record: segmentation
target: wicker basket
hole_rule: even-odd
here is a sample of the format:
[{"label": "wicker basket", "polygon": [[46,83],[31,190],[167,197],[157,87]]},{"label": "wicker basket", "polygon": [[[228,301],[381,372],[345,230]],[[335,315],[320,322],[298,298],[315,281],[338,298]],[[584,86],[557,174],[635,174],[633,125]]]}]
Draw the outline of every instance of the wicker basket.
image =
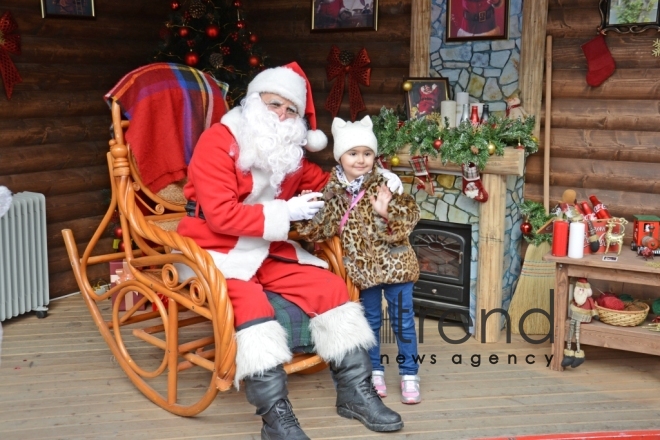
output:
[{"label": "wicker basket", "polygon": [[596,304],[596,307],[599,313],[599,318],[601,322],[612,325],[619,326],[637,326],[644,322],[649,312],[650,307],[644,302],[635,301],[634,304],[643,308],[643,310],[634,311],[614,310],[601,307]]}]

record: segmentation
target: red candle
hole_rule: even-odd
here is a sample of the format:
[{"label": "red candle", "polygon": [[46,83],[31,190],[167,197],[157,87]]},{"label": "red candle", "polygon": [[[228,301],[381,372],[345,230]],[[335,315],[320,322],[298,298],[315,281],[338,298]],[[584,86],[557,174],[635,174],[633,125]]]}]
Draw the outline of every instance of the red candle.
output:
[{"label": "red candle", "polygon": [[569,222],[564,220],[554,220],[553,225],[552,256],[563,257],[567,256],[568,250]]}]

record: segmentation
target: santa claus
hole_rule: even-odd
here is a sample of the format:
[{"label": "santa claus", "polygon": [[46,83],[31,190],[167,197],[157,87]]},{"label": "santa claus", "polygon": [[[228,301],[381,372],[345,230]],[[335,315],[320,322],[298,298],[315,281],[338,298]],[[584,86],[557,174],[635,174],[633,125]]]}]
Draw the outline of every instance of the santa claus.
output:
[{"label": "santa claus", "polygon": [[[188,169],[188,182],[184,189],[188,204],[188,215],[179,224],[178,233],[193,239],[210,253],[225,277],[234,312],[237,345],[235,385],[244,380],[247,398],[263,419],[262,438],[277,439],[308,439],[294,416],[287,396],[286,375],[282,365],[292,358],[284,328],[276,321],[265,291],[276,292],[297,305],[310,317],[310,331],[317,353],[329,364],[337,383],[337,413],[344,417],[357,419],[373,431],[393,431],[403,428],[401,416],[384,405],[371,385],[371,364],[367,350],[376,342],[359,303],[350,302],[344,280],[325,269],[326,263],[306,252],[296,243],[287,240],[292,221],[312,218],[325,202],[315,201],[330,175],[305,158],[303,146],[308,150],[319,151],[328,144],[325,135],[316,129],[316,120],[309,82],[298,65],[293,63],[286,66],[264,70],[250,82],[243,104],[233,109],[200,136]],[[390,184],[398,190],[401,185],[399,179],[390,174]],[[309,190],[317,192],[297,195]],[[309,131],[303,117],[310,123]]]}]

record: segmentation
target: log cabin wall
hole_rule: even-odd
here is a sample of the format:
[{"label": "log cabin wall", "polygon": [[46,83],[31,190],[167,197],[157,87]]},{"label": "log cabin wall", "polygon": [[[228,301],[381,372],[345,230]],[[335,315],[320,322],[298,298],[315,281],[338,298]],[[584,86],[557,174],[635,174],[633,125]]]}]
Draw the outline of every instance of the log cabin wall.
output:
[{"label": "log cabin wall", "polygon": [[[22,55],[12,57],[23,81],[15,86],[12,100],[7,100],[3,88],[0,94],[0,185],[6,186],[14,193],[26,191],[43,193],[46,197],[50,294],[52,298],[79,290],[72,273],[61,234],[61,229],[70,228],[81,247],[88,242],[107,209],[110,199],[110,184],[106,160],[108,148],[110,112],[102,97],[124,74],[141,65],[148,63],[158,44],[158,32],[169,12],[169,2],[161,0],[95,0],[96,19],[41,18],[40,0],[1,0],[0,15],[8,9],[17,23],[22,45]],[[108,279],[108,269],[104,264],[91,268],[92,277]],[[100,245],[99,250],[111,251],[112,237],[110,231]]]},{"label": "log cabin wall", "polygon": [[[323,107],[333,84],[326,77],[326,60],[333,44],[339,48],[356,54],[364,47],[371,61],[371,83],[370,87],[360,86],[367,110],[358,114],[358,120],[367,115],[377,115],[382,107],[395,108],[405,102],[402,88],[403,78],[407,76],[410,62],[410,42],[411,0],[379,0],[378,31],[357,31],[311,32],[312,0],[272,0],[267,2],[253,0],[243,2],[249,29],[256,33],[271,65],[275,66],[297,61],[302,67],[311,83],[317,118],[318,128],[325,132],[331,141],[329,147],[320,152],[310,154],[310,159],[328,169],[336,163],[332,154],[332,140],[330,134],[332,114]],[[338,117],[350,121],[348,89],[346,85]]]},{"label": "log cabin wall", "polygon": [[[587,63],[580,46],[596,36],[596,30],[600,23],[597,0],[550,0],[548,7],[547,33],[553,37],[552,63],[552,114],[550,164],[550,207],[556,206],[566,188],[576,189],[579,200],[588,200],[589,195],[594,194],[608,207],[611,214],[632,221],[635,214],[660,215],[660,113],[658,109],[660,82],[660,58],[652,56],[653,43],[659,36],[655,30],[649,30],[641,34],[619,34],[610,30],[604,38],[617,65],[614,74],[598,87],[591,87],[586,83]],[[541,202],[543,195],[543,144],[539,152],[528,159],[527,166],[525,198]],[[630,240],[632,223],[627,226],[627,244]]]}]

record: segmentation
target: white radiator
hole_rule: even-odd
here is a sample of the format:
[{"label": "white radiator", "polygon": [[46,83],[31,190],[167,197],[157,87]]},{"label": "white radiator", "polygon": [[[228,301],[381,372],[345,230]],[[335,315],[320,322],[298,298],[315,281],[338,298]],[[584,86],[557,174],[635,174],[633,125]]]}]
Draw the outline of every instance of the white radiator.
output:
[{"label": "white radiator", "polygon": [[42,310],[49,302],[49,292],[45,198],[43,194],[28,192],[13,194],[11,209],[0,220],[0,322],[33,310]]}]

